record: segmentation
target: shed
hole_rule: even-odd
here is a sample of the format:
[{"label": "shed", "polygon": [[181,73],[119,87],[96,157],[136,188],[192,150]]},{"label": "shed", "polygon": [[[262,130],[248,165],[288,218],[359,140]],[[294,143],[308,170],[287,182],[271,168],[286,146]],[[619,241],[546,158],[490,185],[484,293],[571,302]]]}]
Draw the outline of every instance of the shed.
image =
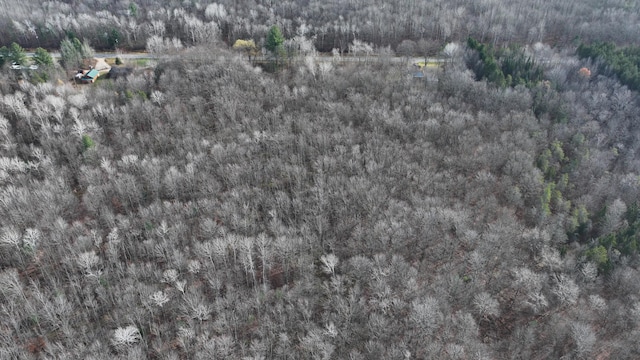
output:
[{"label": "shed", "polygon": [[98,78],[99,74],[98,70],[94,69],[90,69],[92,70],[78,72],[75,76],[75,80],[81,83],[93,83]]}]

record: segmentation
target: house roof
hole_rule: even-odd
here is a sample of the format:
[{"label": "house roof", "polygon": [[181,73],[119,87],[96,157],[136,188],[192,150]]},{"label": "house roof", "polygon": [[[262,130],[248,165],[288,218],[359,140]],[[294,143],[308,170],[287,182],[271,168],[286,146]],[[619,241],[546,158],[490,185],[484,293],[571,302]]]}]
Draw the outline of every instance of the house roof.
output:
[{"label": "house roof", "polygon": [[90,67],[95,69],[102,73],[102,71],[106,72],[110,70],[111,66],[107,64],[104,58],[93,58],[89,59],[85,59],[83,63],[85,68],[89,68]]},{"label": "house roof", "polygon": [[83,76],[89,78],[94,78],[98,77],[99,73],[98,70],[94,69],[92,69]]}]

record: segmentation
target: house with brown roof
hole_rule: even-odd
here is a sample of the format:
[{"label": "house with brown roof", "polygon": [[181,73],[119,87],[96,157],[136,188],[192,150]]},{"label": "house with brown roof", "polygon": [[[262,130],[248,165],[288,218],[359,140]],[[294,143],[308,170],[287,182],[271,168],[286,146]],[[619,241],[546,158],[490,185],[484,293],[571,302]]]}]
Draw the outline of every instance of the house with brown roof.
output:
[{"label": "house with brown roof", "polygon": [[85,61],[85,66],[96,70],[102,75],[108,73],[111,68],[111,66],[106,62],[104,58],[94,58],[90,59],[87,59],[86,63]]},{"label": "house with brown roof", "polygon": [[78,71],[74,77],[74,80],[78,83],[82,83],[86,84],[95,82],[98,77],[102,75],[108,74],[111,69],[111,65],[107,64],[104,58],[94,58],[92,59],[86,59],[84,63],[85,68],[88,68],[88,70],[82,70]]}]

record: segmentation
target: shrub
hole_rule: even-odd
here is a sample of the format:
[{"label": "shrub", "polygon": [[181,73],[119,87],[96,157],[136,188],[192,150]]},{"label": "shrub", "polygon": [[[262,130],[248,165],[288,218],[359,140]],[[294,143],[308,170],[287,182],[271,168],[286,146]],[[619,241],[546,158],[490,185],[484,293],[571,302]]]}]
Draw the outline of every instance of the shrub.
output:
[{"label": "shrub", "polygon": [[82,136],[82,138],[83,150],[87,150],[94,147],[95,145],[95,144],[92,138],[86,134]]}]

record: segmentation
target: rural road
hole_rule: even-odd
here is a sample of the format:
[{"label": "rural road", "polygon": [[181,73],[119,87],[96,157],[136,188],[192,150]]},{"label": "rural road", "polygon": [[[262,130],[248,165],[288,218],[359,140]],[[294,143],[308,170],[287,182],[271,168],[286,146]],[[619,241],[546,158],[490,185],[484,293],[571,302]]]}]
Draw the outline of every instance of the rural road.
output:
[{"label": "rural road", "polygon": [[[151,54],[145,52],[127,53],[103,52],[96,52],[93,57],[102,58],[112,58],[119,57],[122,59],[149,59],[158,58],[159,56]],[[59,52],[51,52],[50,55],[54,58],[59,58],[61,57]],[[35,53],[31,52],[26,52],[27,57],[33,57]]]},{"label": "rural road", "polygon": [[[446,62],[446,58],[434,58],[414,57],[409,58],[396,56],[389,57],[369,56],[341,56],[337,58],[329,55],[318,55],[314,56],[315,61],[328,62],[364,62],[387,61],[395,63],[402,63],[413,64],[424,61],[428,63],[442,63]],[[157,55],[144,52],[121,53],[111,52],[97,52],[93,55],[98,58],[113,58],[118,57],[123,60],[148,59],[157,59],[162,57],[161,55]],[[55,58],[60,58],[60,52],[51,52],[50,55]],[[34,56],[34,52],[27,52],[26,54],[29,58]],[[268,58],[259,58],[256,60],[265,60]]]}]

